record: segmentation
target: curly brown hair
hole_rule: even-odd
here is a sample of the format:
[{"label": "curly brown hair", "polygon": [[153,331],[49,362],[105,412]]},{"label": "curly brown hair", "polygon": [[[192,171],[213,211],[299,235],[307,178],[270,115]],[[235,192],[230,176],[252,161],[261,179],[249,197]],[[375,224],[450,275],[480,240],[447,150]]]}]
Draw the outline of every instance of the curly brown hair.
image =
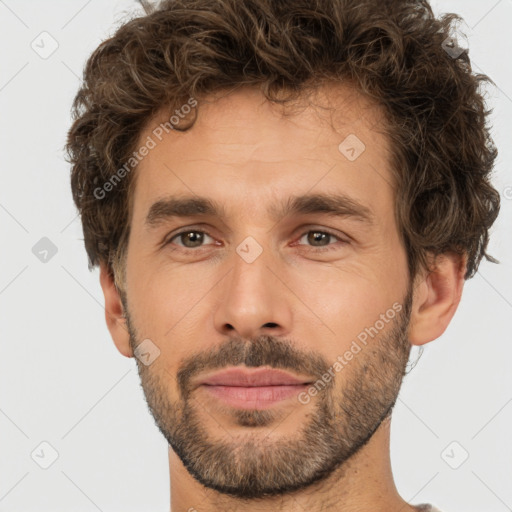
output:
[{"label": "curly brown hair", "polygon": [[396,221],[408,255],[409,275],[414,276],[420,267],[428,268],[428,256],[452,251],[468,255],[465,278],[474,277],[482,257],[498,262],[486,252],[490,229],[499,212],[500,197],[490,181],[497,152],[487,126],[488,113],[480,88],[484,82],[495,83],[485,75],[473,73],[467,50],[457,57],[446,50],[446,39],[454,35],[454,25],[463,20],[457,14],[445,14],[437,20],[427,0],[163,0],[155,9],[120,26],[112,37],[102,42],[86,63],[83,82],[73,102],[73,123],[65,146],[68,161],[72,164],[71,181],[73,198],[81,216],[90,269],[103,261],[113,276],[121,273],[130,230],[131,202],[136,172],[129,173],[104,197],[97,199],[96,188],[113,177],[134,152],[143,128],[163,107],[172,110],[193,98],[205,98],[213,93],[245,85],[258,86],[269,101],[287,104],[328,81],[351,83],[360,93],[382,106],[392,147],[391,167],[396,179]]}]

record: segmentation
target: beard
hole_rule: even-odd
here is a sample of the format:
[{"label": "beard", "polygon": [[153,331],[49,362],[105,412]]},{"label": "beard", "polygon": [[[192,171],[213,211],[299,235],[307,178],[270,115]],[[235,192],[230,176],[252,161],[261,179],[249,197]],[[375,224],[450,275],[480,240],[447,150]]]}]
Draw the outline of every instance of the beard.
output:
[{"label": "beard", "polygon": [[[229,408],[221,410],[237,427],[236,432],[221,428],[211,417],[222,409],[214,402],[204,403],[195,398],[191,380],[204,372],[242,364],[248,367],[268,366],[317,377],[319,382],[334,364],[314,351],[304,353],[287,340],[266,335],[249,340],[233,336],[223,344],[186,358],[181,362],[176,376],[162,369],[158,362],[147,367],[137,359],[138,372],[148,407],[160,431],[191,475],[204,486],[238,499],[247,500],[282,495],[308,487],[327,478],[336,471],[342,476],[345,463],[367,443],[384,420],[389,417],[398,395],[411,349],[407,336],[412,302],[412,287],[409,286],[402,308],[386,328],[373,338],[309,402],[309,410],[302,425],[298,423],[293,437],[281,435],[277,432],[278,425],[305,403],[298,401],[291,414],[285,407],[258,410]],[[133,351],[141,341],[130,318],[126,298],[122,296],[130,343]],[[205,417],[215,424],[215,430],[224,432],[222,437],[214,437],[205,426]],[[169,383],[176,378],[179,400],[171,400]]]}]

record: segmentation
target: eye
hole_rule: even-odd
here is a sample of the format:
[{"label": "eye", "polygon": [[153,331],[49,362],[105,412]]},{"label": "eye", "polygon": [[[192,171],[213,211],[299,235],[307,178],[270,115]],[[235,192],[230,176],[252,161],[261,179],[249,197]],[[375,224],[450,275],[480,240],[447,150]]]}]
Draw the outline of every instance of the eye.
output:
[{"label": "eye", "polygon": [[212,238],[208,233],[198,230],[190,230],[190,229],[176,234],[167,241],[167,244],[171,244],[175,239],[182,243],[176,243],[179,247],[183,247],[187,249],[193,249],[199,247],[201,247],[206,237]]},{"label": "eye", "polygon": [[[322,252],[330,250],[335,250],[339,248],[339,244],[330,243],[331,239],[336,239],[340,244],[344,245],[350,243],[342,239],[337,235],[325,230],[315,229],[304,232],[298,240],[292,245],[304,245],[304,243],[310,244],[310,247],[317,252]],[[205,237],[209,238],[213,241],[215,240],[206,232],[202,230],[190,229],[190,228],[175,234],[164,243],[168,245],[174,244],[180,250],[191,250],[204,248],[205,242]]]},{"label": "eye", "polygon": [[328,231],[315,229],[306,232],[302,235],[298,241],[300,243],[304,239],[306,239],[307,243],[311,244],[313,248],[317,249],[321,252],[327,250],[336,249],[337,247],[333,247],[328,241],[333,238],[337,240],[342,244],[348,243],[347,241],[343,240],[338,236]]}]

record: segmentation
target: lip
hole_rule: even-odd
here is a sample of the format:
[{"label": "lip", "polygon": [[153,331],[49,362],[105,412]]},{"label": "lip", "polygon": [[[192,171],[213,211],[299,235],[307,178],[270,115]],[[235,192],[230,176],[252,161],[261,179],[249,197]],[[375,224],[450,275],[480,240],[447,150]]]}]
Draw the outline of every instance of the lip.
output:
[{"label": "lip", "polygon": [[231,368],[206,377],[199,383],[199,388],[205,390],[209,396],[219,400],[228,405],[240,409],[264,409],[297,396],[300,392],[305,390],[312,380],[308,378],[300,378],[281,370],[262,368],[252,370],[237,368]]},{"label": "lip", "polygon": [[249,369],[245,369],[233,367],[210,375],[200,381],[200,384],[215,386],[263,387],[266,386],[289,386],[310,384],[313,381],[309,378],[301,378],[290,374],[282,370],[265,368]]},{"label": "lip", "polygon": [[299,393],[303,391],[307,388],[307,384],[297,384],[293,385],[255,386],[247,387],[239,386],[201,385],[200,388],[206,391],[210,397],[220,400],[225,404],[240,409],[265,409],[295,397],[296,399]]}]

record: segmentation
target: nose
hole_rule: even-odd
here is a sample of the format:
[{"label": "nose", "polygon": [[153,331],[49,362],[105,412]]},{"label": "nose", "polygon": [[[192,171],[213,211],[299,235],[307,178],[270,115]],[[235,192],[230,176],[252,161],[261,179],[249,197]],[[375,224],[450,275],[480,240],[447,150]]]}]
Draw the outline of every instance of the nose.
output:
[{"label": "nose", "polygon": [[246,338],[251,338],[266,334],[285,336],[291,331],[292,313],[290,292],[283,282],[276,258],[271,258],[265,250],[256,260],[249,263],[242,258],[235,252],[232,259],[233,268],[225,277],[222,283],[218,288],[217,306],[214,315],[215,329],[223,335],[237,335]]}]

